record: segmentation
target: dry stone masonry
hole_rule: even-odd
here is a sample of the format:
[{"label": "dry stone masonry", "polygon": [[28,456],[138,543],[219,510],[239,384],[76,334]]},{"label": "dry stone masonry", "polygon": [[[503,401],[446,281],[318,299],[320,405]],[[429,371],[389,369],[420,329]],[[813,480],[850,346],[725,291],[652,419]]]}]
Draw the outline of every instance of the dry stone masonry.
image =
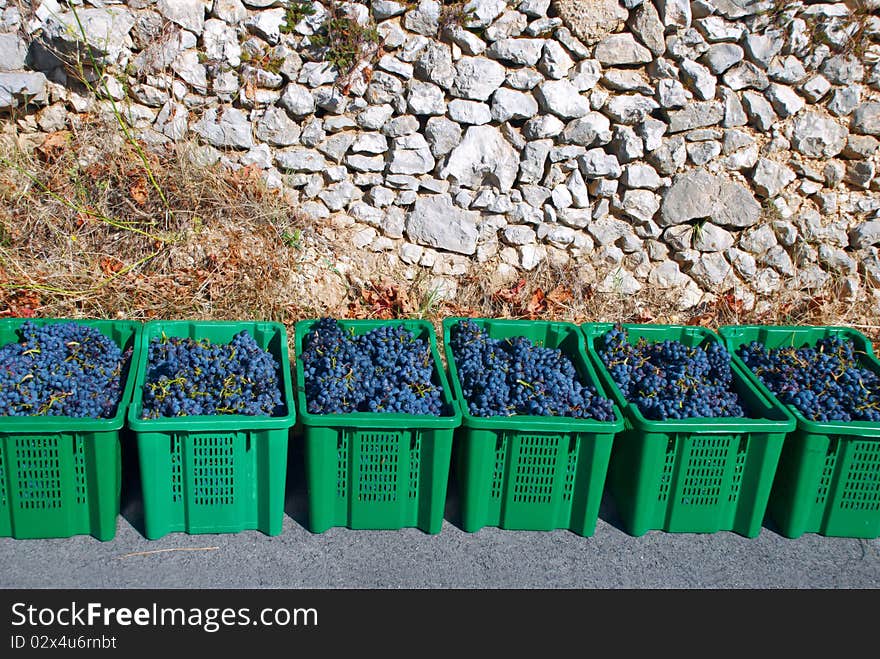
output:
[{"label": "dry stone masonry", "polygon": [[[206,161],[260,168],[266,185],[285,190],[298,208],[315,217],[345,216],[355,223],[354,245],[449,278],[445,291],[454,295],[454,278],[474,262],[496,263],[501,280],[543,262],[572,263],[602,291],[632,294],[651,288],[677,290],[682,309],[729,291],[749,309],[786,289],[810,291],[836,284],[853,298],[880,287],[880,179],[877,175],[880,132],[880,15],[877,3],[759,0],[471,0],[453,12],[435,0],[344,2],[335,7],[362,26],[375,26],[380,42],[349,70],[338,70],[318,44],[331,3],[278,0],[147,0],[75,2],[78,19],[64,1],[0,2],[0,109],[24,132],[49,132],[66,127],[76,113],[107,110],[112,97],[142,140],[153,146],[195,138],[202,143]],[[89,50],[100,65],[95,99],[74,82],[69,60]]]}]

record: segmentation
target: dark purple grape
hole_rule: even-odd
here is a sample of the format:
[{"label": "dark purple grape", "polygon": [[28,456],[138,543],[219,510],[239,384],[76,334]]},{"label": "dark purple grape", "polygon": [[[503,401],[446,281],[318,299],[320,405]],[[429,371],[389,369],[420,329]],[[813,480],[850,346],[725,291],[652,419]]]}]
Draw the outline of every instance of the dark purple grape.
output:
[{"label": "dark purple grape", "polygon": [[582,382],[573,363],[560,349],[548,348],[536,345],[526,338],[493,339],[471,319],[464,319],[451,329],[450,344],[464,396],[471,414],[482,417],[522,415],[574,417],[610,421],[614,420],[613,402],[601,395],[592,384]]},{"label": "dark purple grape", "polygon": [[655,420],[724,417],[744,417],[744,408],[738,395],[732,388],[733,375],[731,370],[729,353],[719,342],[711,342],[704,346],[689,347],[678,341],[668,340],[651,342],[643,338],[633,344],[629,343],[626,330],[618,326],[610,330],[597,340],[597,352],[627,401],[634,403],[645,418]]},{"label": "dark purple grape", "polygon": [[52,323],[40,326],[27,319],[19,328],[20,342],[10,343],[0,348],[0,416],[64,416],[82,418],[111,418],[116,414],[133,349],[123,350],[97,329],[75,322]]},{"label": "dark purple grape", "polygon": [[442,388],[434,383],[435,365],[428,342],[415,337],[411,331],[400,325],[383,325],[356,337],[352,331],[345,331],[334,318],[322,318],[313,324],[303,340],[303,353],[297,357],[303,362],[304,384],[308,412],[316,414],[334,414],[358,412],[399,413],[439,416],[447,412],[442,397]]},{"label": "dark purple grape", "polygon": [[230,343],[213,343],[209,340],[161,336],[152,339],[148,347],[146,380],[143,389],[143,418],[239,414],[251,416],[271,416],[283,413],[283,403],[279,379],[280,367],[273,355],[259,346],[249,332],[243,330],[235,335]]},{"label": "dark purple grape", "polygon": [[804,344],[799,347],[787,346],[771,349],[756,341],[741,345],[736,353],[758,377],[783,403],[793,406],[808,419],[821,422],[836,421],[859,421],[880,422],[880,377],[872,371],[858,366],[854,342],[836,337],[819,339],[814,345]]}]

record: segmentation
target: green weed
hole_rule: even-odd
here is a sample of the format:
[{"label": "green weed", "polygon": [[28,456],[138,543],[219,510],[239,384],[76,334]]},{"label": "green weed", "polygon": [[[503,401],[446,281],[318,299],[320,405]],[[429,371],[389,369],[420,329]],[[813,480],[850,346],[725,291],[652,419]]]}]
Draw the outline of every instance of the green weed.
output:
[{"label": "green weed", "polygon": [[315,14],[315,10],[311,2],[295,0],[287,6],[285,14],[285,22],[280,28],[281,33],[286,34],[292,33],[296,25],[304,19]]},{"label": "green weed", "polygon": [[376,27],[372,22],[367,25],[361,25],[354,19],[347,15],[337,3],[332,3],[330,7],[328,17],[317,34],[311,38],[312,44],[319,48],[325,49],[324,60],[332,64],[344,75],[350,72],[366,53],[381,42],[381,38]]}]

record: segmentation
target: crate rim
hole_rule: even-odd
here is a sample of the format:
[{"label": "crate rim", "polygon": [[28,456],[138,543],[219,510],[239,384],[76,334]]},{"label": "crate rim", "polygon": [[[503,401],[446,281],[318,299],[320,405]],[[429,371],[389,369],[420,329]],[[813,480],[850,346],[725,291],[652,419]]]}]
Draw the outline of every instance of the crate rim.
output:
[{"label": "crate rim", "polygon": [[109,432],[121,430],[124,426],[133,391],[140,355],[139,344],[144,325],[141,321],[122,319],[118,320],[108,319],[44,317],[36,318],[13,317],[0,319],[0,330],[9,327],[16,331],[24,321],[31,321],[40,326],[65,323],[77,323],[93,327],[97,329],[119,327],[132,329],[132,351],[125,385],[122,390],[114,417],[98,419],[63,416],[0,416],[2,423],[0,435],[59,433],[82,433]]},{"label": "crate rim", "polygon": [[426,320],[401,318],[395,319],[335,319],[342,327],[371,328],[381,324],[412,326],[422,328],[428,332],[429,346],[441,384],[444,402],[452,409],[452,414],[438,416],[397,413],[356,412],[337,414],[316,414],[308,412],[305,396],[303,363],[301,359],[303,339],[310,329],[321,318],[310,318],[297,321],[294,326],[295,368],[296,377],[295,392],[299,418],[304,426],[361,429],[429,430],[455,428],[461,424],[461,412],[443,366],[436,341],[436,333],[432,324]]},{"label": "crate rim", "polygon": [[[584,338],[577,325],[566,321],[549,321],[457,316],[449,316],[442,321],[445,353],[451,381],[462,418],[462,425],[467,428],[497,430],[510,430],[528,432],[616,433],[624,428],[624,418],[618,404],[607,392],[586,353]],[[559,416],[516,415],[505,417],[477,417],[470,413],[462,391],[455,361],[449,346],[451,328],[461,320],[473,320],[479,324],[489,322],[510,327],[560,326],[574,333],[583,365],[592,383],[602,396],[612,401],[615,421],[602,421]]]},{"label": "crate rim", "polygon": [[[139,352],[143,358],[139,361],[137,375],[127,417],[129,427],[136,432],[201,432],[205,431],[222,432],[229,430],[242,431],[284,429],[295,425],[296,415],[292,393],[286,326],[282,322],[263,320],[208,320],[154,319],[145,323],[140,338]],[[146,376],[147,362],[147,350],[150,339],[150,332],[158,326],[169,327],[227,327],[231,329],[250,330],[259,325],[271,327],[280,335],[282,348],[279,358],[279,365],[282,375],[282,397],[287,408],[287,415],[263,417],[236,414],[222,415],[198,415],[152,419],[141,419],[138,415],[141,409],[143,384]]]},{"label": "crate rim", "polygon": [[[758,398],[764,402],[768,408],[760,418],[738,417],[707,418],[703,417],[680,420],[650,420],[644,417],[636,405],[626,400],[599,356],[594,344],[595,339],[614,327],[643,331],[678,330],[694,331],[711,340],[725,345],[722,338],[710,329],[697,325],[595,322],[589,322],[579,325],[587,343],[587,350],[604,382],[625,415],[635,428],[652,433],[695,433],[699,434],[722,433],[788,433],[796,428],[796,418],[783,406],[773,399],[767,397],[762,390],[754,387],[751,379],[732,358],[731,365],[734,377],[747,387],[751,387]],[[767,416],[774,412],[781,418],[776,419]]]},{"label": "crate rim", "polygon": [[815,434],[832,434],[865,437],[864,432],[870,433],[869,437],[880,438],[880,422],[856,421],[836,421],[822,422],[809,420],[795,407],[782,403],[770,389],[759,379],[736,353],[731,344],[734,338],[732,332],[741,329],[750,331],[768,329],[792,332],[792,339],[797,335],[817,330],[833,332],[863,341],[865,345],[865,358],[880,376],[880,362],[874,354],[871,341],[862,333],[852,327],[831,325],[805,325],[801,326],[785,325],[751,325],[726,325],[719,327],[718,333],[736,363],[767,398],[786,409],[796,420],[798,429]]}]

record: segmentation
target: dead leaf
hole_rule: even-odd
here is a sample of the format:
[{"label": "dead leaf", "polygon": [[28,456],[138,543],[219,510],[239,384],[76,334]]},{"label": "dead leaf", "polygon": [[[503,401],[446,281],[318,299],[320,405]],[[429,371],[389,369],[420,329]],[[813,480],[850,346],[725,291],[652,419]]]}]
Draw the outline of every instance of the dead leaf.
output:
[{"label": "dead leaf", "polygon": [[561,284],[555,287],[546,297],[548,302],[558,306],[567,306],[573,301],[574,297],[572,291],[567,287]]},{"label": "dead leaf", "polygon": [[521,278],[510,288],[497,291],[493,295],[493,299],[503,302],[510,303],[518,302],[526,283],[525,278]]},{"label": "dead leaf", "polygon": [[6,307],[0,311],[0,316],[5,317],[10,317],[31,318],[37,315],[35,309],[42,305],[42,299],[38,292],[27,290],[19,290],[6,294],[0,290],[0,304]]},{"label": "dead leaf", "polygon": [[653,314],[650,310],[646,309],[639,309],[636,313],[633,320],[637,323],[652,323],[656,318],[655,314]]},{"label": "dead leaf", "polygon": [[248,80],[245,85],[244,93],[245,97],[252,100],[256,98],[257,87],[253,80]]},{"label": "dead leaf", "polygon": [[716,307],[721,311],[725,311],[737,314],[743,313],[744,309],[744,302],[742,299],[738,299],[732,294],[728,293],[720,297],[716,303]]},{"label": "dead leaf", "polygon": [[360,300],[355,299],[349,303],[348,308],[347,317],[354,319],[367,319],[371,318],[370,313]]},{"label": "dead leaf", "polygon": [[140,177],[129,187],[129,192],[132,199],[138,206],[144,206],[148,200],[148,188],[146,178]]},{"label": "dead leaf", "polygon": [[49,133],[45,139],[37,149],[38,153],[48,162],[54,161],[64,152],[67,147],[71,132],[66,130]]},{"label": "dead leaf", "polygon": [[686,324],[690,326],[694,326],[711,327],[715,318],[715,313],[702,313],[704,314],[695,315],[688,319]]},{"label": "dead leaf", "polygon": [[530,297],[527,303],[523,308],[523,315],[531,319],[534,319],[547,310],[547,305],[544,292],[539,288],[537,288]]},{"label": "dead leaf", "polygon": [[109,276],[117,273],[122,270],[124,264],[116,258],[110,257],[101,259],[100,264],[101,269],[104,274]]},{"label": "dead leaf", "polygon": [[391,319],[412,314],[417,310],[415,305],[406,291],[387,279],[383,279],[379,282],[371,282],[359,291],[359,297],[349,304],[349,316],[357,318],[368,318]]},{"label": "dead leaf", "polygon": [[87,176],[93,179],[99,179],[107,174],[108,168],[106,164],[102,162],[95,162],[86,167],[85,172]]}]

